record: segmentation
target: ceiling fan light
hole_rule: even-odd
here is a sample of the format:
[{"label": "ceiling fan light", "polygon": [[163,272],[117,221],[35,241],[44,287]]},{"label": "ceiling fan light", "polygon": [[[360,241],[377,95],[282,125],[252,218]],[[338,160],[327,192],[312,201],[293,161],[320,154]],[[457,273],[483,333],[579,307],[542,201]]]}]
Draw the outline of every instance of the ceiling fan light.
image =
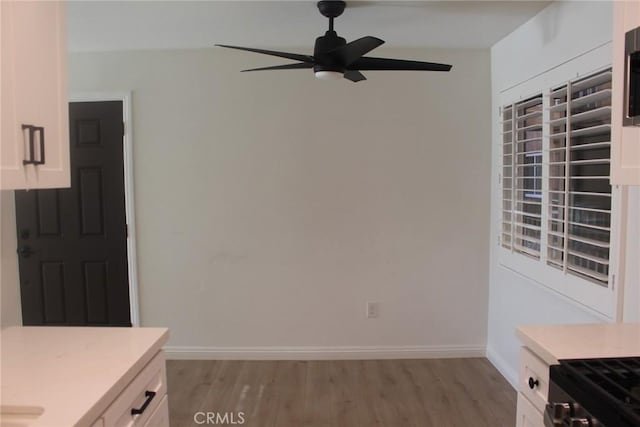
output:
[{"label": "ceiling fan light", "polygon": [[315,77],[322,80],[338,80],[343,78],[343,73],[338,71],[316,71],[315,73]]}]

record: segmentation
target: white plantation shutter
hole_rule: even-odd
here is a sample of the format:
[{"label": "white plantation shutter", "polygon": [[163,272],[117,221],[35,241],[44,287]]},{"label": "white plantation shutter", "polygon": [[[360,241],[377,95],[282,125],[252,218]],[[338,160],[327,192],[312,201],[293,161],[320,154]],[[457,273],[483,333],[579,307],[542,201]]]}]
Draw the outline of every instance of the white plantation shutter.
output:
[{"label": "white plantation shutter", "polygon": [[515,104],[512,107],[515,114],[513,122],[514,126],[513,163],[513,181],[512,185],[513,193],[512,222],[513,250],[536,258],[540,258],[542,199],[542,123],[543,107],[542,94]]},{"label": "white plantation shutter", "polygon": [[611,215],[611,187],[609,183],[611,126],[611,71],[607,70],[595,75],[568,83],[551,91],[549,101],[548,195],[547,264],[578,275],[604,286],[608,284]]},{"label": "white plantation shutter", "polygon": [[501,181],[502,200],[500,245],[511,252],[523,254],[565,272],[588,280],[604,287],[609,287],[609,272],[611,241],[612,189],[609,183],[611,126],[611,69],[565,83],[542,94],[501,107]]},{"label": "white plantation shutter", "polygon": [[502,108],[502,170],[501,174],[502,192],[502,212],[501,216],[502,220],[501,241],[502,246],[507,249],[512,249],[512,236],[513,220],[512,216],[513,202],[513,172],[514,168],[513,143],[513,107],[510,105]]}]

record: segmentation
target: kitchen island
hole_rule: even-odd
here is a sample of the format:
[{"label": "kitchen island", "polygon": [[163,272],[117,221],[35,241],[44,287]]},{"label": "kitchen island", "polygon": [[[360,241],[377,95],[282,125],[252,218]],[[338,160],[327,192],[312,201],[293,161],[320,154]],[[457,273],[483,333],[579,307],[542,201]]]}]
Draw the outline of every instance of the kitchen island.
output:
[{"label": "kitchen island", "polygon": [[73,426],[109,427],[119,425],[146,426],[168,425],[168,408],[166,400],[166,374],[162,346],[168,339],[168,330],[164,328],[57,327],[13,327],[1,331],[0,388],[0,426],[48,427]]}]

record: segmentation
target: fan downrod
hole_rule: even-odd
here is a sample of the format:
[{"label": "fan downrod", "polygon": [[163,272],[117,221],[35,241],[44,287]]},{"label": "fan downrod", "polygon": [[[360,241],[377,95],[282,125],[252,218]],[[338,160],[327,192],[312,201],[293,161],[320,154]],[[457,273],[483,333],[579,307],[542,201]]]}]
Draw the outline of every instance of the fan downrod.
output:
[{"label": "fan downrod", "polygon": [[323,1],[318,1],[317,6],[321,14],[326,17],[331,19],[340,16],[343,12],[347,3],[344,1],[322,0]]}]

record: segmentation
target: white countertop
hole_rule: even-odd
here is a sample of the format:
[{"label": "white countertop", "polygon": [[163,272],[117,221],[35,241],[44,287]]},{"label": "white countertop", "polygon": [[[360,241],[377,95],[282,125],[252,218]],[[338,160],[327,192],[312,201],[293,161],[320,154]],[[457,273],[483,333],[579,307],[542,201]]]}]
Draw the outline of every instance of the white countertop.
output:
[{"label": "white countertop", "polygon": [[168,330],[164,328],[114,328],[92,327],[14,327],[1,331],[0,390],[0,403],[4,408],[18,406],[40,407],[44,409],[43,413],[26,424],[30,427],[64,427],[90,425],[161,348],[168,338]]},{"label": "white countertop", "polygon": [[640,357],[640,323],[624,323],[622,324],[586,324],[523,326],[517,328],[517,335],[521,341],[548,364],[557,364],[559,360],[572,359],[618,357]]}]

